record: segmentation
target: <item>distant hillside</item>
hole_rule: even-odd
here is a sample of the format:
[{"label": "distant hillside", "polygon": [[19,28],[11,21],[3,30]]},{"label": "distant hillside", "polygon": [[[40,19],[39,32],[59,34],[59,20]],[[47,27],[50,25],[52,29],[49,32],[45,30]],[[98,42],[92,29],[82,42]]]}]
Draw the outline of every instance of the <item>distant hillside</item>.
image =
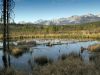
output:
[{"label": "distant hillside", "polygon": [[49,20],[39,20],[35,22],[35,24],[46,25],[60,25],[73,24],[79,24],[93,22],[100,21],[100,15],[88,14],[80,16],[76,15],[66,18],[62,18]]}]

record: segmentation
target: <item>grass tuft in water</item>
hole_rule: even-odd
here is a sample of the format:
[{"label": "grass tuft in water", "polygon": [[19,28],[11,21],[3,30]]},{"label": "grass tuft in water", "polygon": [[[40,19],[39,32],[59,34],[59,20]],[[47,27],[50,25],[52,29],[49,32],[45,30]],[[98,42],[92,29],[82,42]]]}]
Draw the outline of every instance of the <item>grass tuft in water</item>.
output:
[{"label": "grass tuft in water", "polygon": [[53,61],[53,60],[46,57],[47,56],[44,56],[40,57],[35,57],[34,60],[36,64],[37,62],[37,64],[42,66],[43,65],[50,63],[54,62]]}]

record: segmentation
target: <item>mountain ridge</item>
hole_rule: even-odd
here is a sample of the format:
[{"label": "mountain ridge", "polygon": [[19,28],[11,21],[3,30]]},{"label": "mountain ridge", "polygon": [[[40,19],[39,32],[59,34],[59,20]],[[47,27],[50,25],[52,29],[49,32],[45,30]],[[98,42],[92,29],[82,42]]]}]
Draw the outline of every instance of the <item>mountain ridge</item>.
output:
[{"label": "mountain ridge", "polygon": [[93,22],[100,21],[100,15],[88,14],[84,15],[80,15],[82,16],[74,15],[70,17],[64,18],[53,19],[49,20],[41,20],[43,19],[40,20],[36,20],[38,21],[34,22],[35,24],[46,25],[61,25],[74,24],[79,24]]}]

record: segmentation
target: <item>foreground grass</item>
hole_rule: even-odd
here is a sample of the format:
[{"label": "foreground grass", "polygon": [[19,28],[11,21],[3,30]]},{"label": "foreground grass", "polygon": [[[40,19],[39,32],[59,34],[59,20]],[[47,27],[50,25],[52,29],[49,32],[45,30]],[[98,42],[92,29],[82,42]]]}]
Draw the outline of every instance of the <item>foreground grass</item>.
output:
[{"label": "foreground grass", "polygon": [[31,74],[23,71],[16,71],[12,69],[8,69],[6,72],[6,70],[2,70],[0,71],[0,75],[100,75],[100,55],[99,54],[95,56],[95,57],[92,61],[92,63],[86,64],[85,65],[81,58],[77,55],[77,56],[72,54],[68,56],[65,56],[64,54],[64,61],[63,59],[58,61],[59,62],[53,63],[49,63],[43,66],[40,66],[34,67]]},{"label": "foreground grass", "polygon": [[96,69],[97,67],[93,64],[84,64],[82,60],[79,58],[81,57],[75,56],[76,57],[70,56],[68,57],[64,60],[62,61],[61,59],[59,62],[51,64],[49,64],[46,66],[41,66],[43,67],[40,66],[39,68],[33,69],[33,75],[99,75],[100,73],[99,71],[100,69]]}]

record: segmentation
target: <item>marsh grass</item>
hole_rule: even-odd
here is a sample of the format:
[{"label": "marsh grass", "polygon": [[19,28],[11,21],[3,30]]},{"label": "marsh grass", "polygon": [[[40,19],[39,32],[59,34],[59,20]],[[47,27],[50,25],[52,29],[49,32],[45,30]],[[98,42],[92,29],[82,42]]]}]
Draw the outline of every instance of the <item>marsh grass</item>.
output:
[{"label": "marsh grass", "polygon": [[53,60],[45,56],[41,56],[43,57],[35,57],[34,60],[36,64],[37,62],[37,64],[42,66],[43,65],[50,63],[54,62],[53,61]]},{"label": "marsh grass", "polygon": [[29,50],[29,48],[27,47],[21,47],[23,46],[19,47],[15,47],[13,46],[11,47],[10,45],[10,51],[8,51],[9,53],[16,57],[22,56],[21,55]]},{"label": "marsh grass", "polygon": [[98,52],[94,53],[94,59],[92,60],[96,65],[95,66],[98,71],[99,69],[99,74],[100,72],[100,53],[99,52],[97,53]]},{"label": "marsh grass", "polygon": [[49,64],[45,66],[41,66],[37,69],[33,69],[33,75],[99,75],[99,71],[97,70],[96,69],[96,68],[94,64],[84,64],[82,60],[77,56],[76,55],[74,56],[69,55],[68,57],[67,55],[67,58],[63,60],[59,60],[57,63]]},{"label": "marsh grass", "polygon": [[80,55],[74,52],[69,53],[71,54],[63,54],[57,58],[59,59],[57,60],[64,60],[68,57],[72,57],[71,56],[74,58],[80,58]]},{"label": "marsh grass", "polygon": [[[97,55],[97,52],[93,60],[93,63],[86,64],[80,59],[82,58],[78,57],[80,56],[73,53],[72,53],[68,55],[64,54],[63,57],[64,55],[64,60],[59,60],[55,63],[53,63],[51,64],[46,61],[48,60],[47,57],[43,56],[44,57],[37,57],[35,60],[41,64],[42,62],[42,67],[41,65],[34,67],[33,66],[32,74],[30,75],[95,75],[100,75],[100,54]],[[3,70],[5,71],[0,71],[0,75],[29,75],[31,74],[29,73],[27,73],[23,71],[15,71],[12,69],[7,71]],[[46,64],[47,65],[44,65],[44,61]]]},{"label": "marsh grass", "polygon": [[15,75],[15,71],[11,68],[6,68],[8,69],[4,69],[0,70],[0,75]]},{"label": "marsh grass", "polygon": [[90,51],[95,52],[100,52],[100,44],[95,44],[88,47],[89,52]]}]

